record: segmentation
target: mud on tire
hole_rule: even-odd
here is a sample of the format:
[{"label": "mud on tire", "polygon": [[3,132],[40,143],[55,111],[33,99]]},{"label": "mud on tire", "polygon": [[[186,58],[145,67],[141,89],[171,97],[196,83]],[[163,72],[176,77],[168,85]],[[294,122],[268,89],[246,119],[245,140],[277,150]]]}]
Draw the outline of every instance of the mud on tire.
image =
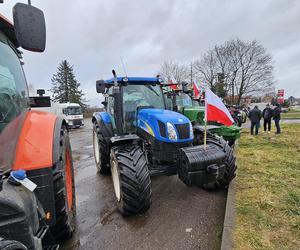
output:
[{"label": "mud on tire", "polygon": [[93,122],[93,144],[95,161],[97,169],[100,174],[106,175],[110,173],[110,166],[109,168],[110,158],[109,143],[108,139],[112,136],[109,132],[104,129],[100,130],[99,124],[97,122]]},{"label": "mud on tire", "polygon": [[[215,183],[208,185],[209,190],[212,186],[222,188],[228,188],[229,185],[231,181],[235,178],[236,174],[237,165],[236,164],[236,159],[234,155],[234,150],[223,138],[218,136],[214,134],[208,133],[207,136],[207,144],[212,144],[219,148],[224,152],[226,156],[224,164],[225,164],[225,172],[223,178],[219,179]],[[197,145],[203,144],[203,134],[197,134],[196,136],[195,134],[194,144]]]},{"label": "mud on tire", "polygon": [[[134,145],[128,145],[124,146],[115,147],[111,149],[111,167],[113,182],[119,181],[119,197],[118,197],[115,184],[114,185],[115,192],[117,200],[118,206],[119,211],[124,215],[130,215],[142,213],[148,210],[151,204],[151,182],[149,170],[147,165],[147,161],[144,153],[140,146]],[[117,175],[117,178],[114,176]]]},{"label": "mud on tire", "polygon": [[76,209],[75,194],[74,177],[74,173],[71,150],[69,138],[67,130],[65,126],[62,126],[60,133],[60,146],[59,159],[57,163],[53,169],[53,181],[55,201],[56,219],[56,224],[50,228],[52,234],[57,241],[61,242],[71,237],[75,229],[76,221]]}]

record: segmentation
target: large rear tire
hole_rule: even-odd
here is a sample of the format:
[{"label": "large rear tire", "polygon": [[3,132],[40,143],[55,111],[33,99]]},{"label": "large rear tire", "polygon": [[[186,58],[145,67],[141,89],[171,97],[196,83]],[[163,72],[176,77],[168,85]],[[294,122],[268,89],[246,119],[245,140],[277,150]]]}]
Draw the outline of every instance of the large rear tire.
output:
[{"label": "large rear tire", "polygon": [[[208,133],[207,136],[207,144],[211,144],[219,148],[224,152],[226,156],[224,164],[225,164],[225,170],[224,174],[222,178],[216,181],[216,183],[213,183],[209,185],[208,186],[209,189],[214,186],[216,187],[223,188],[228,188],[229,185],[231,181],[235,178],[236,174],[237,165],[236,164],[236,159],[234,155],[234,150],[223,138],[218,136],[214,134]],[[195,145],[199,145],[203,144],[203,134],[196,134],[195,136],[194,143]]]},{"label": "large rear tire", "polygon": [[17,241],[11,240],[5,240],[1,238],[0,239],[0,250],[27,250],[27,247],[21,243]]},{"label": "large rear tire", "polygon": [[74,173],[73,164],[70,143],[68,133],[66,127],[62,126],[60,133],[60,154],[59,160],[55,167],[53,172],[54,190],[55,200],[56,220],[56,224],[50,228],[52,234],[57,241],[61,242],[71,237],[75,229],[76,223],[76,205],[75,196]]},{"label": "large rear tire", "polygon": [[109,144],[106,138],[110,138],[110,134],[105,132],[105,130],[101,131],[98,123],[94,121],[93,126],[93,144],[95,161],[98,172],[103,175],[106,175],[110,173],[110,169],[109,165],[110,161]]},{"label": "large rear tire", "polygon": [[143,213],[148,210],[151,204],[151,180],[146,158],[144,153],[140,146],[134,145],[126,145],[122,146],[111,148],[111,168],[112,176],[114,187],[115,194],[117,201],[119,211],[124,215],[132,215],[136,214]]}]

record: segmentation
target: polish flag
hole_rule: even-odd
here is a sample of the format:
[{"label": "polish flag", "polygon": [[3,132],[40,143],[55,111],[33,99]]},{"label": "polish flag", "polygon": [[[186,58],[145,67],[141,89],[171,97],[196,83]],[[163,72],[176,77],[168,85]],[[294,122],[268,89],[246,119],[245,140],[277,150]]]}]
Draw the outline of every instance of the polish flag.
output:
[{"label": "polish flag", "polygon": [[227,126],[233,125],[234,121],[231,115],[226,107],[220,98],[216,95],[208,88],[206,88],[205,95],[205,111],[206,121],[215,121],[219,123],[221,123]]},{"label": "polish flag", "polygon": [[178,85],[178,84],[172,82],[174,81],[170,80],[168,83],[170,88],[173,90],[179,90]]},{"label": "polish flag", "polygon": [[193,88],[193,93],[195,99],[196,97],[196,99],[200,97],[200,90],[196,84],[194,83],[192,84]]}]

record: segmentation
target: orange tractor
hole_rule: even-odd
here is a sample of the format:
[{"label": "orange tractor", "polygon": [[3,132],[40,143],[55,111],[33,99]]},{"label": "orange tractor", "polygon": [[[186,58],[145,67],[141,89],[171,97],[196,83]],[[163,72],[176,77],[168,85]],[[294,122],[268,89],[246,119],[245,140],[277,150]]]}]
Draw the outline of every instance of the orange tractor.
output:
[{"label": "orange tractor", "polygon": [[45,48],[46,35],[45,22],[43,12],[30,4],[17,3],[13,9],[14,25],[0,14],[0,249],[42,249],[48,247],[52,249],[58,248],[58,243],[72,236],[75,226],[76,212],[73,165],[66,121],[52,114],[40,111],[32,111],[29,106],[42,107],[50,105],[50,97],[28,97],[28,89],[22,66],[20,47],[33,52],[43,52]]}]

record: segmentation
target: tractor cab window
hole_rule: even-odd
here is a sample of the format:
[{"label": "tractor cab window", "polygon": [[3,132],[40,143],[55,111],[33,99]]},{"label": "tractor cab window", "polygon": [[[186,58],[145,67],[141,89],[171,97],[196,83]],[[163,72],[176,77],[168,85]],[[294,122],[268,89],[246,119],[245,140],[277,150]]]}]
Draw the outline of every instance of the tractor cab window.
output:
[{"label": "tractor cab window", "polygon": [[107,101],[106,112],[111,115],[110,116],[112,121],[112,125],[114,130],[116,129],[114,117],[114,97],[112,96],[113,94],[113,87],[110,87],[108,90],[108,94],[109,96],[105,98],[106,103]]},{"label": "tractor cab window", "polygon": [[165,107],[164,98],[162,90],[159,85],[133,85],[131,84],[123,87],[123,107],[125,130],[127,132],[133,132],[135,129],[136,123],[135,125],[136,112],[138,108],[142,108],[144,107],[151,108],[164,109]]},{"label": "tractor cab window", "polygon": [[25,112],[28,108],[28,93],[27,86],[22,67],[19,59],[13,48],[6,43],[7,39],[4,34],[0,32],[0,172],[5,172],[10,170],[14,158],[14,154],[20,129],[22,125],[25,116]]},{"label": "tractor cab window", "polygon": [[[195,106],[193,107],[197,106],[201,106],[200,103],[200,101],[198,100],[193,100],[192,102],[192,106]],[[202,106],[203,106],[203,105],[202,104]]]},{"label": "tractor cab window", "polygon": [[177,96],[176,100],[176,104],[178,108],[179,111],[183,111],[181,110],[185,107],[189,107],[193,106],[193,101],[189,95],[185,93],[181,93]]},{"label": "tractor cab window", "polygon": [[6,126],[28,108],[28,92],[26,82],[24,75],[23,70],[18,57],[10,46],[4,43],[0,41],[0,134]]}]

